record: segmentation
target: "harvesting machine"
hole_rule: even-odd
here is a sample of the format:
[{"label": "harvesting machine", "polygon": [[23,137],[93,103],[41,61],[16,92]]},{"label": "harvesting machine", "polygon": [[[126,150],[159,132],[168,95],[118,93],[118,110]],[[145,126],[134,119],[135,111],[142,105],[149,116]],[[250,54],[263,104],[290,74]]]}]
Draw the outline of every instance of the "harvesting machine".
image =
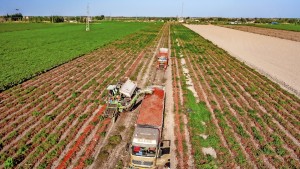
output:
[{"label": "harvesting machine", "polygon": [[153,90],[150,88],[142,89],[138,88],[136,83],[135,83],[129,79],[123,83],[124,82],[118,82],[117,84],[113,85],[109,85],[107,88],[108,94],[106,100],[106,109],[104,113],[104,117],[114,118],[118,117],[119,113],[123,112],[124,111],[129,111],[138,103],[142,100],[144,95],[147,94],[152,94]]}]

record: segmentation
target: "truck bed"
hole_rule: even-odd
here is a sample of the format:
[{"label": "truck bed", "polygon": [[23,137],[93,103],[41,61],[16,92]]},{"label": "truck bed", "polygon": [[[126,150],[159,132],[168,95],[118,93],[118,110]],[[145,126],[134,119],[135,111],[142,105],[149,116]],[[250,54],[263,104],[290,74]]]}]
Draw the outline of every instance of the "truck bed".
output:
[{"label": "truck bed", "polygon": [[154,89],[153,94],[149,95],[146,95],[143,101],[142,102],[140,110],[137,121],[137,125],[142,126],[149,126],[157,128],[160,130],[161,130],[163,123],[164,100],[165,96],[165,92],[163,89],[156,87],[154,87]]}]

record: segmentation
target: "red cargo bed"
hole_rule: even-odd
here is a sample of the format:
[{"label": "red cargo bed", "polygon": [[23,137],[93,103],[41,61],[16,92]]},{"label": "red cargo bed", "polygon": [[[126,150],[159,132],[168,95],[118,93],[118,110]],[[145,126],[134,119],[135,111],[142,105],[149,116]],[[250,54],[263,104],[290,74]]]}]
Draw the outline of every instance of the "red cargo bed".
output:
[{"label": "red cargo bed", "polygon": [[142,102],[140,110],[137,121],[137,125],[144,126],[152,126],[160,129],[161,130],[163,123],[164,100],[165,94],[164,90],[160,88],[156,87],[155,86],[153,94],[150,95],[146,95],[143,101]]}]

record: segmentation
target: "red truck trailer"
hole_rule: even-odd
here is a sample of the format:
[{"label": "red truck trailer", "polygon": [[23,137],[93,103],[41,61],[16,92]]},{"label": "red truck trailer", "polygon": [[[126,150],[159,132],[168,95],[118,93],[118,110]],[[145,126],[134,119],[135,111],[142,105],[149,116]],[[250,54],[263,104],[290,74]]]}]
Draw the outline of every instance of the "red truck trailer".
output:
[{"label": "red truck trailer", "polygon": [[155,86],[153,89],[153,94],[147,95],[145,97],[141,104],[140,111],[136,123],[132,141],[130,147],[130,157],[131,155],[130,164],[130,168],[153,168],[162,167],[170,164],[170,140],[162,140],[162,136],[164,120],[165,91],[163,87],[159,86]]},{"label": "red truck trailer", "polygon": [[160,48],[157,56],[157,69],[166,69],[168,65],[169,55],[169,49],[167,48]]}]

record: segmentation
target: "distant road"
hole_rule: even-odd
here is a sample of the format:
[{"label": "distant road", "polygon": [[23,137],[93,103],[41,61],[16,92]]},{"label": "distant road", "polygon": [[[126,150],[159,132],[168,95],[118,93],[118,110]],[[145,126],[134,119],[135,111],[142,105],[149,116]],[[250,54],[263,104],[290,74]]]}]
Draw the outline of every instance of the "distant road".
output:
[{"label": "distant road", "polygon": [[291,92],[295,94],[300,98],[300,42],[291,41],[262,35],[245,32],[222,27],[215,26],[211,25],[184,25],[187,27],[196,32],[205,38],[211,41],[218,46],[229,52],[233,56],[244,62],[261,73],[267,76]]}]

